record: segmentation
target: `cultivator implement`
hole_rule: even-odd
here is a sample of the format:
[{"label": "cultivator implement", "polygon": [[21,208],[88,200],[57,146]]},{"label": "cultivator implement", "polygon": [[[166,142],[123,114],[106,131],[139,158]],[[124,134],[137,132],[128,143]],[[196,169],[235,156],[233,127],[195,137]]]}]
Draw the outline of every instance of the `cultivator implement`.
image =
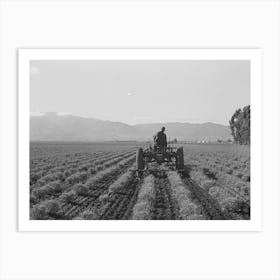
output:
[{"label": "cultivator implement", "polygon": [[137,175],[140,177],[144,175],[151,174],[155,174],[159,175],[171,170],[175,170],[179,173],[182,174],[184,170],[184,155],[182,147],[176,148],[169,146],[165,149],[160,149],[155,146],[144,149],[140,147],[136,153],[136,167]]}]

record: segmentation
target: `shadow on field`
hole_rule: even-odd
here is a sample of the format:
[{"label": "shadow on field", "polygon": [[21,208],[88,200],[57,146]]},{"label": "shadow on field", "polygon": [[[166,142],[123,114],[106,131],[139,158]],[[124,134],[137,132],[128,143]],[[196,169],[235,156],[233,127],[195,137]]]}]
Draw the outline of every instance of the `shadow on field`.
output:
[{"label": "shadow on field", "polygon": [[184,182],[189,188],[190,190],[193,194],[200,202],[208,214],[211,219],[216,220],[227,220],[231,219],[231,217],[223,212],[218,202],[201,187],[193,180],[191,178],[190,173],[193,167],[196,167],[196,165],[186,165],[184,166],[184,170],[181,175],[181,176]]},{"label": "shadow on field", "polygon": [[196,165],[184,165],[184,169],[181,174],[182,178],[190,178],[190,173],[193,167],[196,167]]}]

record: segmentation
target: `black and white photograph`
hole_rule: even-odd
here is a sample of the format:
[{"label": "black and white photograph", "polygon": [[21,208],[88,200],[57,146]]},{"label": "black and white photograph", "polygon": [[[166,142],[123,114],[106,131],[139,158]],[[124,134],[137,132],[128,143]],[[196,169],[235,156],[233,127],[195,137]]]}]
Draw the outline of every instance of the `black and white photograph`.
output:
[{"label": "black and white photograph", "polygon": [[30,65],[30,219],[136,220],[250,220],[250,60],[199,60],[171,60],[111,61],[31,60]]},{"label": "black and white photograph", "polygon": [[276,0],[178,1],[94,1],[66,0],[60,1],[2,0],[0,4],[0,215],[0,280],[91,280],[95,279],[106,280],[187,280],[239,280],[279,280],[279,252],[280,114],[279,75],[280,63],[280,2]]},{"label": "black and white photograph", "polygon": [[[252,208],[258,209],[258,205],[252,206],[251,183],[251,134],[251,98],[253,63],[248,55],[231,59],[226,49],[220,58],[199,59],[203,51],[195,51],[196,59],[189,50],[174,50],[165,50],[160,54],[156,54],[156,50],[147,50],[151,54],[140,59],[136,52],[142,54],[141,50],[115,50],[118,55],[113,58],[93,58],[84,55],[83,59],[39,59],[41,50],[36,50],[35,55],[28,58],[28,73],[22,74],[22,79],[28,78],[29,110],[27,122],[29,134],[24,143],[28,145],[29,171],[28,197],[20,197],[28,207],[28,220],[99,221],[162,221],[165,228],[169,229],[168,221],[186,221],[177,225],[190,227],[190,222],[199,220],[202,226],[204,221],[251,221]],[[119,55],[120,51],[128,53],[129,59]],[[101,50],[105,56],[113,50]]]}]

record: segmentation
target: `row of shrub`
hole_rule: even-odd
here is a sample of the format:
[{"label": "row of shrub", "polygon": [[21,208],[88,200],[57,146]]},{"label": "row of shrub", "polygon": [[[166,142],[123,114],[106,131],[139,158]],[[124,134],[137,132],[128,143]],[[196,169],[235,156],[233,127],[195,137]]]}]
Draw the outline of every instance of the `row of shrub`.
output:
[{"label": "row of shrub", "polygon": [[63,216],[63,212],[61,211],[60,206],[58,202],[53,200],[49,200],[39,204],[33,207],[30,212],[30,218],[33,220],[61,219],[65,218]]},{"label": "row of shrub", "polygon": [[[97,173],[96,176],[92,177],[86,182],[89,176],[88,172],[83,172],[75,173],[71,175],[66,179],[64,185],[61,180],[56,180],[60,178],[62,174],[53,174],[53,177],[49,176],[46,181],[42,182],[38,186],[31,188],[31,199],[33,204],[41,200],[43,200],[48,196],[57,194],[63,191],[64,189],[74,187],[74,190],[77,195],[87,195],[86,189],[88,190],[93,188],[95,182],[102,179],[106,175],[113,171],[111,170],[122,168],[122,166],[126,164],[133,156],[130,156],[127,161],[127,156],[122,160],[118,158],[110,161],[110,165],[115,165],[113,164],[118,163],[118,165],[111,168],[106,169],[102,172]],[[100,166],[100,170],[104,167]],[[54,181],[47,182],[52,179]]]},{"label": "row of shrub", "polygon": [[[69,191],[63,193],[60,197],[61,200],[67,203],[74,203],[78,195],[79,196],[88,196],[90,195],[90,191],[94,190],[98,184],[102,182],[105,178],[110,177],[111,177],[112,173],[113,173],[119,170],[125,166],[130,162],[132,161],[133,157],[130,157],[130,158],[122,160],[118,165],[114,166],[113,166],[98,173],[94,176],[89,179],[84,183],[78,183],[73,186]],[[110,188],[114,188],[114,186],[121,183],[119,182],[123,180],[126,173],[123,175],[116,181],[110,186]]]},{"label": "row of shrub", "polygon": [[39,161],[39,163],[33,163],[31,166],[31,170],[30,183],[31,185],[35,183],[39,179],[44,176],[49,174],[50,173],[62,172],[65,178],[66,178],[65,173],[69,171],[69,170],[73,170],[72,174],[77,171],[85,171],[85,162],[81,167],[80,165],[85,159],[88,164],[88,166],[94,166],[96,161],[98,160],[102,160],[111,159],[113,155],[114,156],[118,155],[120,153],[116,154],[114,154],[108,153],[110,154],[99,152],[103,155],[102,156],[97,158],[97,159],[88,158],[88,156],[84,156],[83,158],[77,158],[65,161],[66,160],[59,160],[51,158],[51,163],[47,164],[43,162],[42,164],[41,162],[42,160]]},{"label": "row of shrub", "polygon": [[152,210],[155,203],[155,195],[156,197],[155,188],[154,176],[150,175],[146,177],[145,178],[138,194],[137,202],[134,206],[132,215],[132,219],[135,220],[148,220],[152,219]]},{"label": "row of shrub", "polygon": [[180,176],[177,172],[173,171],[169,171],[168,174],[168,179],[171,185],[171,190],[173,199],[177,202],[178,208],[178,219],[189,220],[198,220],[205,219],[204,215],[203,214],[201,206],[198,204],[194,203],[193,199],[193,195],[186,185],[183,182]]},{"label": "row of shrub", "polygon": [[[98,183],[104,180],[104,178],[110,176],[114,173],[121,169],[134,160],[134,155],[133,155],[122,160],[116,165],[114,165],[98,173],[94,176],[84,183],[78,182],[73,183],[72,187],[67,186],[67,191],[69,188],[69,191],[65,192],[66,185],[62,185],[59,181],[54,181],[47,184],[41,187],[35,188],[32,190],[30,198],[31,204],[34,204],[31,210],[31,215],[33,219],[39,219],[56,218],[61,216],[61,213],[54,214],[56,208],[57,211],[59,205],[59,201],[63,201],[67,203],[75,203],[76,198],[79,196],[86,196],[90,195],[90,191],[94,189]],[[50,200],[42,201],[51,196],[58,196],[57,200]]]},{"label": "row of shrub", "polygon": [[[47,174],[41,173],[36,173],[32,172],[30,178],[30,183],[32,187],[42,186],[50,182],[58,180],[67,184],[73,184],[81,181],[85,181],[89,175],[92,175],[105,168],[106,168],[131,155],[131,151],[130,153],[126,153],[121,155],[116,155],[108,157],[97,161],[92,164],[80,167],[81,168],[72,168],[68,167],[67,170],[61,167],[54,170],[61,170]],[[35,184],[36,182],[36,186],[32,186]]]}]

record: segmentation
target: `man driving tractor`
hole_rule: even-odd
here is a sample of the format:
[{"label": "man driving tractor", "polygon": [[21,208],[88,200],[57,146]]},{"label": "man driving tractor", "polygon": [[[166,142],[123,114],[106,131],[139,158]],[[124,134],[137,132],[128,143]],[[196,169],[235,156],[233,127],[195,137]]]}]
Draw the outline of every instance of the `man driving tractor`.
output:
[{"label": "man driving tractor", "polygon": [[154,140],[156,148],[156,149],[160,151],[161,153],[166,152],[167,146],[167,138],[165,132],[164,134],[165,130],[165,127],[162,127],[161,131],[160,131],[154,136]]},{"label": "man driving tractor", "polygon": [[[162,127],[161,131],[158,132],[154,137],[154,143],[153,147],[150,143],[149,147],[144,148],[140,147],[136,153],[136,168],[138,176],[141,177],[145,171],[147,171],[152,168],[155,168],[154,163],[161,165],[165,165],[165,168],[168,167],[172,170],[176,170],[181,174],[183,174],[184,168],[184,158],[183,147],[173,147],[167,143],[167,138],[165,132],[165,127]],[[157,169],[153,169],[154,172]]]}]

